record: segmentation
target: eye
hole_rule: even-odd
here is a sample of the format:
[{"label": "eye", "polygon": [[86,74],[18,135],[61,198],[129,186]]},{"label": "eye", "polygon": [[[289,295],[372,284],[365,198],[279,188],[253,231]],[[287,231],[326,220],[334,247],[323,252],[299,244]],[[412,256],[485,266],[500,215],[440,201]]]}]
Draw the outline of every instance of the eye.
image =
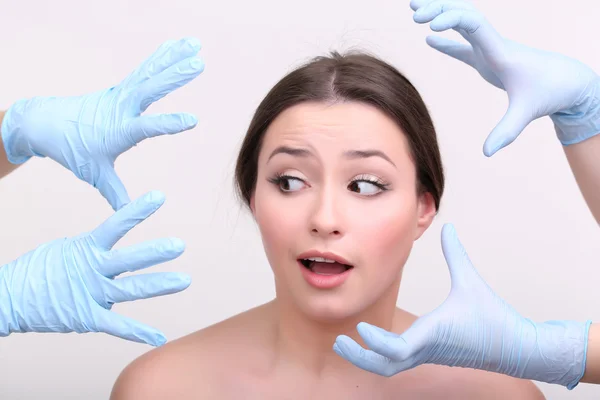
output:
[{"label": "eye", "polygon": [[357,177],[349,183],[348,189],[359,194],[367,196],[373,196],[378,194],[384,191],[388,190],[388,185],[380,179],[369,175]]},{"label": "eye", "polygon": [[293,176],[287,175],[279,175],[275,177],[268,180],[275,185],[277,185],[282,192],[294,192],[300,190],[305,186],[306,186],[305,182],[301,179]]}]

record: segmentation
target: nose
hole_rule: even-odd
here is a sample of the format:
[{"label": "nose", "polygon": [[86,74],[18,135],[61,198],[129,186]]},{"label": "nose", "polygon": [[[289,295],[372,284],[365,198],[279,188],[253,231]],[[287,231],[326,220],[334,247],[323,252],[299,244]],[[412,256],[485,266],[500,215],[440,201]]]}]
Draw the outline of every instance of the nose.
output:
[{"label": "nose", "polygon": [[325,238],[338,237],[342,237],[342,231],[340,209],[339,205],[336,201],[333,191],[328,190],[320,193],[320,195],[316,198],[314,208],[309,221],[312,235]]}]

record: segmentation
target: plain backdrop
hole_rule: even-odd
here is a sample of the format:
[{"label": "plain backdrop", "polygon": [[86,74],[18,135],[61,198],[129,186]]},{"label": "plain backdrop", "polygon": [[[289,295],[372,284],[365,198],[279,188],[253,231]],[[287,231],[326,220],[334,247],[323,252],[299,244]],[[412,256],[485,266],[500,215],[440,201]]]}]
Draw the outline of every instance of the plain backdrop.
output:
[{"label": "plain backdrop", "polygon": [[[114,306],[113,310],[161,329],[170,341],[272,299],[274,292],[272,276],[254,222],[234,197],[232,174],[237,151],[255,108],[274,83],[298,64],[330,50],[364,49],[374,53],[398,67],[418,88],[430,109],[437,128],[447,179],[440,215],[415,247],[405,270],[398,305],[420,315],[440,305],[449,291],[449,277],[439,241],[442,223],[453,222],[477,269],[497,292],[524,315],[537,321],[551,319],[600,320],[597,288],[600,281],[600,230],[584,203],[548,118],[533,122],[515,143],[489,159],[482,154],[483,141],[507,107],[507,96],[484,81],[474,70],[429,48],[424,40],[430,28],[413,22],[408,0],[305,0],[301,2],[266,0],[236,1],[170,0],[166,2],[56,0],[52,2],[2,0],[0,106],[5,109],[19,98],[44,95],[78,95],[115,85],[165,41],[191,35],[201,39],[206,69],[199,78],[150,107],[147,113],[183,111],[196,113],[199,126],[183,134],[146,141],[117,159],[116,168],[133,199],[155,188],[166,193],[167,200],[162,209],[118,243],[120,247],[159,237],[178,236],[187,242],[187,250],[178,260],[153,268],[157,271],[184,271],[194,279],[188,291],[170,296]],[[0,399],[107,399],[120,370],[151,347],[100,334],[16,334],[0,340]],[[0,182],[1,204],[0,259],[3,264],[52,239],[90,231],[113,212],[97,191],[49,159],[34,159]],[[474,2],[503,35],[526,44],[574,56],[600,72],[600,53],[598,45],[600,2],[580,0],[479,1]],[[571,393],[562,387],[539,384],[549,399],[599,399],[600,387],[582,384]],[[463,40],[456,32],[446,32],[444,36]]]}]

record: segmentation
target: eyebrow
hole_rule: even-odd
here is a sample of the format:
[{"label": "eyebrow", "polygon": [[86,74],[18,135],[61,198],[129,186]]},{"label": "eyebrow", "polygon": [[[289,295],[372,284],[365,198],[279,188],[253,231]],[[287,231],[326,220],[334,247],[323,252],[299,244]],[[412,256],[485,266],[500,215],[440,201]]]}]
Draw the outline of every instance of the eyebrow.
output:
[{"label": "eyebrow", "polygon": [[379,150],[371,149],[366,150],[356,150],[346,151],[344,154],[345,157],[351,159],[356,159],[374,157],[379,157],[385,160],[391,164],[396,167],[392,160],[383,152]]},{"label": "eyebrow", "polygon": [[[371,149],[365,150],[351,150],[344,152],[344,157],[350,159],[360,159],[374,157],[379,157],[385,160],[391,164],[396,167],[392,160],[383,152],[379,150]],[[267,162],[271,160],[275,155],[280,154],[286,154],[297,157],[305,158],[314,156],[314,154],[307,149],[298,148],[294,148],[286,146],[279,146],[271,153],[267,161]]]}]

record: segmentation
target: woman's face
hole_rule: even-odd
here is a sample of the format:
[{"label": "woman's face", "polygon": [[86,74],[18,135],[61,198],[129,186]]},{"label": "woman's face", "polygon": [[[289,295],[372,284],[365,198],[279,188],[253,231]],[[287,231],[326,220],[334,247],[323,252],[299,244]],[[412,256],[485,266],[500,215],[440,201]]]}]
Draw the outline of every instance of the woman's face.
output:
[{"label": "woman's face", "polygon": [[430,224],[435,214],[435,204],[430,194],[419,195],[417,191],[416,171],[404,134],[394,121],[373,106],[355,102],[333,103],[301,103],[282,112],[272,123],[266,132],[259,156],[256,188],[251,200],[251,207],[261,233],[266,254],[274,273],[278,299],[290,301],[308,315],[320,320],[344,319],[357,314],[374,305],[379,299],[393,297],[395,303],[401,272],[414,242]]}]

